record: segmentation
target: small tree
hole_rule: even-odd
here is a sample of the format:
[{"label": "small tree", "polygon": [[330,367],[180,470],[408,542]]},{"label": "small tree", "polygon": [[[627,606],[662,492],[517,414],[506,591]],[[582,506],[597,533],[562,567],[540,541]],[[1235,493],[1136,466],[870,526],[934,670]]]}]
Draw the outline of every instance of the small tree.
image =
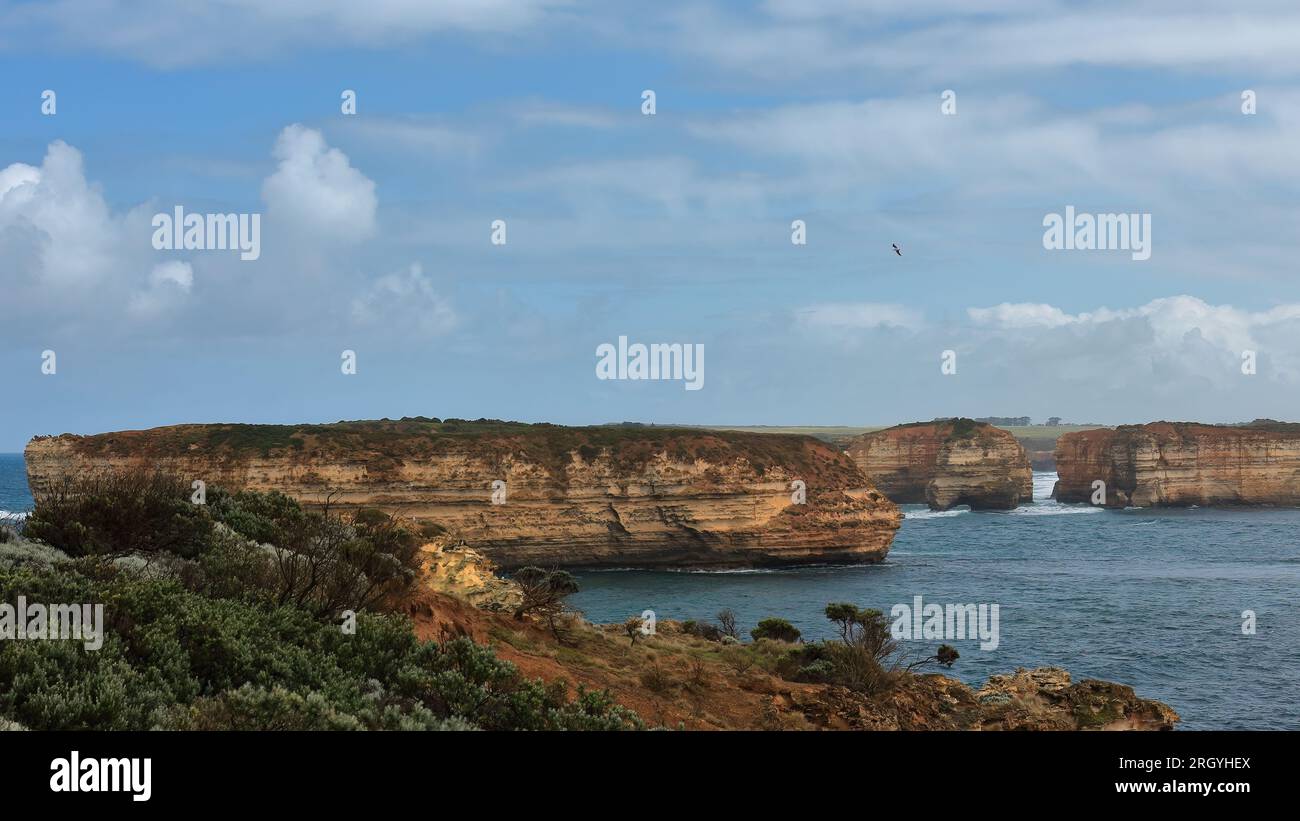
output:
[{"label": "small tree", "polygon": [[801,632],[788,621],[784,619],[770,617],[762,620],[750,633],[754,640],[759,640],[765,638],[793,643],[798,641],[801,636]]},{"label": "small tree", "polygon": [[837,624],[843,641],[847,644],[853,640],[854,627],[860,615],[859,609],[852,603],[831,603],[827,605],[824,612],[827,619]]},{"label": "small tree", "polygon": [[722,634],[739,639],[740,635],[735,612],[729,608],[725,608],[717,613],[716,617],[720,627]]},{"label": "small tree", "polygon": [[631,645],[635,645],[637,639],[642,633],[643,620],[638,616],[631,616],[624,623],[624,628],[631,641]]},{"label": "small tree", "polygon": [[530,565],[515,572],[511,578],[519,585],[522,596],[521,601],[514,614],[515,619],[522,621],[529,612],[543,616],[556,639],[561,639],[557,619],[566,609],[566,598],[578,592],[579,587],[573,576],[566,571],[555,569],[547,571]]},{"label": "small tree", "polygon": [[879,610],[867,608],[858,611],[854,620],[856,632],[853,636],[851,643],[862,648],[877,661],[883,663],[898,650],[898,643],[891,633],[889,619]]},{"label": "small tree", "polygon": [[936,663],[946,668],[950,668],[959,659],[959,653],[953,646],[944,644],[940,646],[935,655],[922,659],[907,666],[908,671],[927,664]]}]

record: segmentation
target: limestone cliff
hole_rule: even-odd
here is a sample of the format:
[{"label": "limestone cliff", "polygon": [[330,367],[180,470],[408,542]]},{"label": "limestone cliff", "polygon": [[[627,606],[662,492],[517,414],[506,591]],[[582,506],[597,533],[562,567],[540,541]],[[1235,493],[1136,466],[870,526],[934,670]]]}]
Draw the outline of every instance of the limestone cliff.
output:
[{"label": "limestone cliff", "polygon": [[1247,425],[1233,426],[1162,422],[1064,434],[1055,448],[1059,478],[1053,496],[1061,502],[1091,502],[1096,479],[1105,483],[1105,507],[1248,505],[1300,505],[1300,424],[1258,420]]},{"label": "limestone cliff", "polygon": [[926,503],[934,510],[944,510],[964,503],[975,509],[1011,509],[1032,499],[1032,472],[1024,449],[1011,433],[967,418],[901,425],[860,436],[850,442],[846,451],[878,489],[896,503]]},{"label": "limestone cliff", "polygon": [[[416,418],[303,426],[188,425],[86,436],[36,437],[25,449],[29,483],[37,496],[66,478],[92,472],[156,468],[215,485],[283,493],[311,504],[330,498],[342,507],[377,507],[418,520],[434,521],[502,566],[740,566],[809,562],[875,562],[884,558],[901,518],[896,506],[876,491],[848,457],[826,444],[807,436],[715,432],[642,426],[563,427],[554,425]],[[804,483],[806,502],[793,504],[796,481]]]}]

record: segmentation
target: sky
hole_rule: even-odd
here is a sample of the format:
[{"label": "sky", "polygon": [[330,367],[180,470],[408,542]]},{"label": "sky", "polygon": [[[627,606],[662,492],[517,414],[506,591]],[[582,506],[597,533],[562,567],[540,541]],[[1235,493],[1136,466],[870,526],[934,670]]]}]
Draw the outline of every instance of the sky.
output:
[{"label": "sky", "polygon": [[[626,420],[666,424],[881,425],[946,416],[1024,416],[1110,424],[1171,420],[1295,419],[1300,400],[1299,198],[1300,12],[1292,2],[993,2],[823,0],[596,2],[581,0],[289,0],[273,4],[248,0],[0,2],[0,451],[19,451],[32,435],[99,432],[189,422],[313,422],[420,415],[587,424]],[[599,379],[597,349],[620,339],[704,349],[700,390],[681,379]],[[154,216],[185,213],[259,215],[258,258],[223,249],[156,249]],[[1045,219],[1068,209],[1085,214],[1134,214],[1150,220],[1149,259],[1122,249],[1045,248]]]}]

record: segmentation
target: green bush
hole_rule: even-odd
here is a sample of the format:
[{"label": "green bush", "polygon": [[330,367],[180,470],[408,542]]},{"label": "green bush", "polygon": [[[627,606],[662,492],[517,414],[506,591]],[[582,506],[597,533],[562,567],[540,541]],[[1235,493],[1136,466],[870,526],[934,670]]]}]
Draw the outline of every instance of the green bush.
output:
[{"label": "green bush", "polygon": [[69,561],[53,569],[33,563],[0,568],[0,600],[13,601],[20,593],[35,602],[97,602],[105,604],[106,634],[103,646],[94,652],[73,641],[0,641],[0,718],[34,730],[252,729],[639,729],[640,721],[603,694],[581,691],[570,701],[565,690],[522,679],[516,668],[465,638],[441,644],[418,640],[403,616],[359,614],[355,634],[346,634],[336,625],[317,620],[309,610],[293,605],[275,607],[234,598],[211,598],[187,589],[178,581],[93,558]]},{"label": "green bush", "polygon": [[[418,564],[419,535],[377,510],[346,517],[328,507],[308,511],[283,494],[232,493],[209,487],[207,505],[192,504],[188,484],[156,473],[81,479],[39,499],[25,536],[0,546],[0,601],[102,603],[106,633],[101,648],[88,651],[80,641],[0,641],[0,724],[37,730],[260,729],[335,730],[432,729],[633,729],[643,724],[606,694],[579,690],[571,700],[566,685],[524,680],[516,668],[466,638],[440,644],[418,640],[407,617],[373,612],[410,584]],[[539,609],[560,605],[577,584],[564,571],[538,572]],[[356,611],[355,629],[345,633],[335,619],[342,608]]]},{"label": "green bush", "polygon": [[698,637],[709,641],[720,642],[723,637],[723,632],[719,627],[710,623],[693,620],[689,620],[682,623],[682,629],[684,633]]},{"label": "green bush", "polygon": [[75,557],[145,555],[157,564],[168,568],[191,589],[216,597],[236,596],[277,605],[297,605],[320,617],[385,606],[414,580],[419,562],[419,536],[388,514],[369,508],[347,518],[328,504],[309,511],[284,493],[228,492],[215,486],[208,489],[206,504],[193,504],[189,485],[180,478],[160,473],[101,474],[68,482],[52,492],[40,495],[25,534]]},{"label": "green bush", "polygon": [[756,641],[763,638],[793,643],[798,641],[801,635],[800,631],[787,620],[778,618],[765,618],[751,631],[751,635]]},{"label": "green bush", "polygon": [[289,533],[301,528],[307,516],[297,501],[279,492],[260,493],[245,491],[231,494],[219,488],[212,488],[208,494],[208,506],[214,518],[244,537],[260,543],[284,545]]},{"label": "green bush", "polygon": [[212,520],[205,506],[191,503],[191,486],[182,479],[159,472],[133,472],[91,475],[67,482],[39,495],[24,527],[25,538],[41,541],[72,556],[169,553],[188,557],[197,555],[207,549]]},{"label": "green bush", "polygon": [[890,621],[881,611],[841,602],[828,604],[824,611],[827,618],[837,626],[840,636],[839,640],[823,641],[791,648],[773,659],[767,654],[769,669],[785,679],[804,682],[836,684],[867,695],[875,695],[890,690],[918,667],[933,663],[949,667],[958,659],[958,652],[949,645],[942,645],[935,655],[905,665],[898,643],[891,634]]}]

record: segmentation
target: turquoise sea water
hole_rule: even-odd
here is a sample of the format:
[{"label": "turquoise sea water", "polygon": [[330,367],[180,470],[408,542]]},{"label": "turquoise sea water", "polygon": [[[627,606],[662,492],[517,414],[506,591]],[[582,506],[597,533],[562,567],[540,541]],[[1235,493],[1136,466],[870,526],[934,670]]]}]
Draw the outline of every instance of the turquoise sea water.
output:
[{"label": "turquoise sea water", "polygon": [[[1063,666],[1078,678],[1094,677],[1132,685],[1140,695],[1166,701],[1183,716],[1182,729],[1300,728],[1300,509],[1248,510],[1217,509],[1112,511],[1048,501],[1055,474],[1035,474],[1035,503],[1010,512],[931,511],[905,505],[907,517],[884,564],[723,572],[587,571],[577,573],[582,589],[574,601],[595,622],[614,622],[651,608],[660,619],[709,619],[725,606],[735,610],[745,631],[765,616],[784,616],[811,637],[830,636],[831,629],[820,613],[828,601],[848,601],[886,611],[919,595],[929,604],[999,604],[999,647],[981,651],[978,640],[952,641],[962,656],[950,673],[976,685],[992,673],[1044,665]],[[0,510],[22,512],[31,506],[20,454],[0,454]],[[1256,612],[1257,633],[1242,635],[1243,610]],[[932,653],[939,641],[920,641],[914,651]]]}]

